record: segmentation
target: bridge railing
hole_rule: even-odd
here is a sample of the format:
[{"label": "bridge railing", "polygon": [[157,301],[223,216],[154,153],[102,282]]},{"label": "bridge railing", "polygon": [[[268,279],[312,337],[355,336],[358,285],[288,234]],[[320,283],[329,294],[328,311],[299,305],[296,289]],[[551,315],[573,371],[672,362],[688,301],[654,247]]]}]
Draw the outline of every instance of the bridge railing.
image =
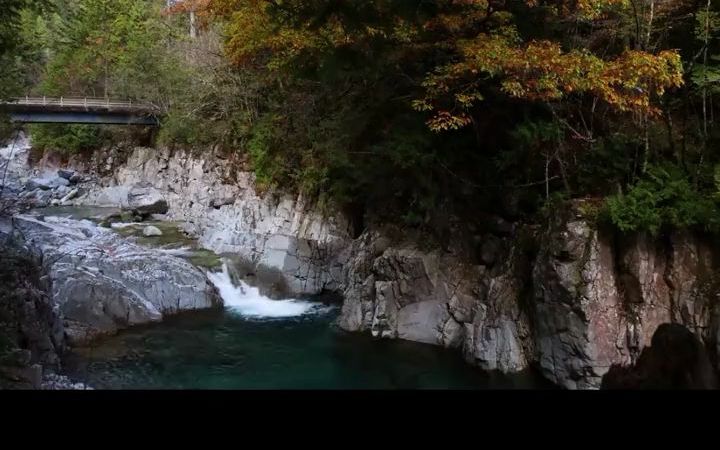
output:
[{"label": "bridge railing", "polygon": [[149,108],[149,106],[138,102],[133,103],[132,100],[122,101],[105,98],[79,97],[31,97],[27,96],[14,99],[9,103],[21,105],[61,106],[76,107],[105,107],[110,108],[114,107],[119,108],[123,107],[128,108],[134,107],[139,108]]}]

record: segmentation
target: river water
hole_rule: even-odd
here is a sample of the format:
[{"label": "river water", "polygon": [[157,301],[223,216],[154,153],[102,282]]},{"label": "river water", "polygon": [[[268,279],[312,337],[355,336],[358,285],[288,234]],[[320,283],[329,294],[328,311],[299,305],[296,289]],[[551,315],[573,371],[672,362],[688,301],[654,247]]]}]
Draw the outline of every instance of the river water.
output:
[{"label": "river water", "polygon": [[525,388],[542,386],[533,375],[506,377],[484,373],[465,364],[458,355],[432,346],[396,341],[378,341],[367,336],[344,333],[332,325],[337,313],[335,309],[293,317],[268,319],[250,318],[231,310],[218,312],[193,313],[175,317],[157,325],[139,327],[100,341],[91,349],[85,349],[69,358],[69,376],[96,388],[115,389],[458,389]]},{"label": "river water", "polygon": [[[232,275],[232,260],[202,249],[173,223],[154,222],[164,233],[158,237],[143,237],[142,230],[147,224],[113,224],[112,228],[118,233],[139,243],[184,257],[204,269],[223,297],[225,308],[219,311],[191,312],[168,318],[161,323],[135,327],[93,342],[92,347],[75,349],[65,359],[64,375],[98,389],[481,389],[550,387],[531,373],[512,377],[486,373],[466,364],[458,353],[433,346],[401,341],[376,340],[367,335],[343,332],[333,324],[339,313],[339,305],[324,303],[318,299],[271,299],[261,294],[259,289]],[[74,218],[90,218],[98,223],[110,212],[101,208],[47,208],[36,213]]]}]

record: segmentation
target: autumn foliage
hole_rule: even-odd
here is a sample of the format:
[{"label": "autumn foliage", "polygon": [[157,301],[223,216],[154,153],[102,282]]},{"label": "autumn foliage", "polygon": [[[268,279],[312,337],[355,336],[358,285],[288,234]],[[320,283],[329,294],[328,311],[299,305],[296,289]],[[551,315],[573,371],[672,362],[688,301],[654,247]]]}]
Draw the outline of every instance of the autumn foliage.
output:
[{"label": "autumn foliage", "polygon": [[609,214],[620,229],[660,232],[665,225],[709,227],[714,223],[720,168],[720,130],[715,126],[720,85],[720,3],[712,0],[182,0],[168,6],[165,0],[47,0],[72,7],[45,23],[31,14],[23,26],[34,45],[27,45],[37,62],[38,89],[55,92],[116,92],[157,105],[164,115],[159,141],[174,145],[221,148],[244,167],[252,167],[261,189],[303,192],[311,200],[343,208],[362,225],[365,213],[435,231],[457,229],[459,217],[471,235],[484,227],[481,211],[497,211],[514,219],[536,217],[557,199],[572,197],[592,198],[592,205],[610,204]]},{"label": "autumn foliage", "polygon": [[[523,36],[516,25],[517,4],[510,2],[479,0],[447,0],[434,2],[433,8],[423,10],[418,2],[418,15],[402,15],[393,1],[359,2],[332,2],[297,0],[276,1],[260,0],[196,0],[185,2],[175,9],[194,10],[205,17],[228,20],[226,50],[228,55],[238,66],[263,61],[271,70],[279,70],[320,54],[350,47],[358,51],[369,51],[379,39],[410,49],[429,48],[449,55],[447,63],[437,65],[421,84],[426,92],[413,102],[414,109],[431,113],[428,124],[435,131],[461,128],[471,123],[473,110],[483,98],[488,85],[495,83],[510,97],[537,102],[557,102],[570,95],[588,95],[606,103],[617,111],[657,115],[659,111],[653,102],[667,90],[681,86],[684,80],[680,54],[672,49],[653,53],[628,47],[614,54],[600,53],[587,48],[568,48],[558,41]],[[616,13],[630,7],[628,0],[580,1],[529,1],[523,6],[528,10],[543,9],[543,20],[555,22],[573,20],[591,23],[602,20],[607,13]],[[352,23],[348,15],[353,12],[364,18],[368,9],[373,9],[366,23]]]}]

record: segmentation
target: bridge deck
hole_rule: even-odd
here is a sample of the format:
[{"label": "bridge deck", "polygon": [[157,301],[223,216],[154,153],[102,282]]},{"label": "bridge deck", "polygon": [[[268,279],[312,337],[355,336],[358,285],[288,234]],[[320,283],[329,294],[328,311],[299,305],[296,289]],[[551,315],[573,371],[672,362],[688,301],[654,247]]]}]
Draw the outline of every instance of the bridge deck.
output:
[{"label": "bridge deck", "polygon": [[78,109],[87,110],[97,110],[99,109],[106,110],[145,112],[149,113],[156,109],[151,106],[143,103],[129,101],[122,101],[99,98],[67,97],[52,98],[50,97],[24,97],[1,103],[5,109],[14,110],[56,110],[61,109],[66,111]]},{"label": "bridge deck", "polygon": [[14,122],[31,123],[85,123],[108,124],[143,125],[158,125],[155,108],[149,105],[130,101],[121,101],[102,98],[68,97],[53,98],[49,97],[23,97],[0,103],[0,108],[8,113]]}]

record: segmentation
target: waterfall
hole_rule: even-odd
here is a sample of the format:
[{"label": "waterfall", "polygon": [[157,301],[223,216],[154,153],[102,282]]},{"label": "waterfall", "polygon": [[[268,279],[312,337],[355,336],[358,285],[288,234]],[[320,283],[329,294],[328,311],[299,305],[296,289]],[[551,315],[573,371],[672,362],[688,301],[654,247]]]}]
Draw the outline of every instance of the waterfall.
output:
[{"label": "waterfall", "polygon": [[240,279],[237,285],[233,283],[226,263],[224,263],[221,272],[208,272],[208,278],[217,288],[227,308],[231,311],[246,317],[259,318],[283,318],[301,316],[307,314],[324,312],[330,309],[319,303],[292,299],[277,300],[261,295],[258,288],[250,286]]}]

